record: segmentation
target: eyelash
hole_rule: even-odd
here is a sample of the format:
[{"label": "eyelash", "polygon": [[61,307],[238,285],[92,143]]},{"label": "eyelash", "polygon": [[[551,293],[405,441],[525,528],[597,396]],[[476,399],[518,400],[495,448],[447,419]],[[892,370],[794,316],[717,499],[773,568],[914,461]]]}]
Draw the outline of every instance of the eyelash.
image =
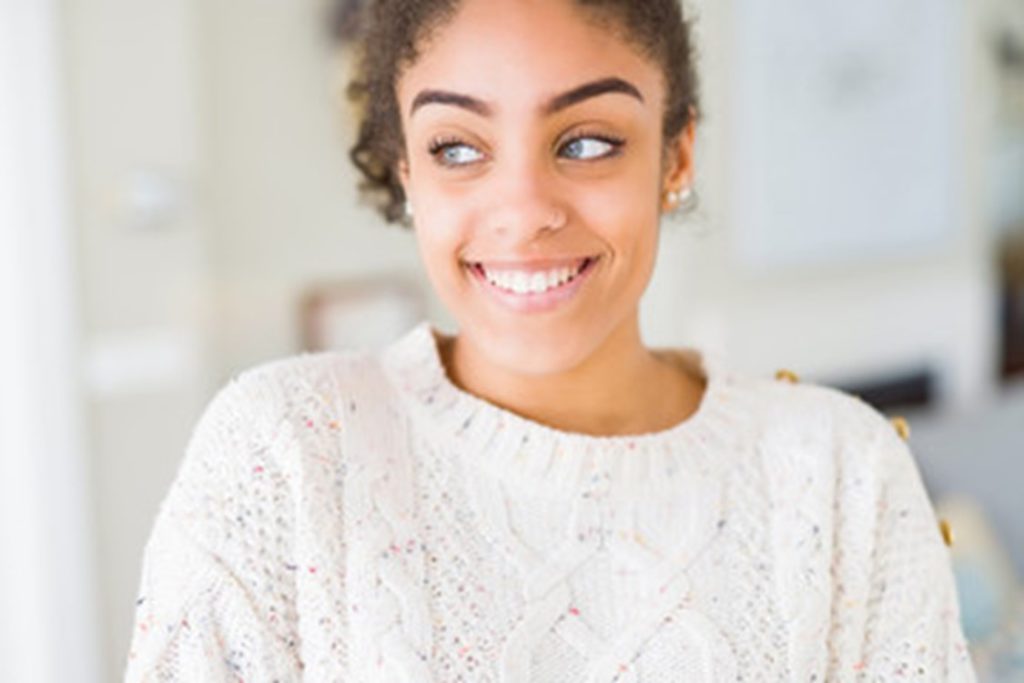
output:
[{"label": "eyelash", "polygon": [[[570,144],[579,140],[592,139],[602,142],[611,146],[611,150],[605,154],[591,159],[584,159],[583,162],[594,162],[619,156],[625,143],[624,139],[610,135],[581,131],[560,145],[559,149],[563,149]],[[451,164],[441,160],[440,153],[451,147],[464,146],[472,148],[474,147],[455,136],[441,136],[431,141],[428,147],[428,152],[435,162],[444,167],[457,168],[470,165],[476,162],[471,162],[464,164]]]}]

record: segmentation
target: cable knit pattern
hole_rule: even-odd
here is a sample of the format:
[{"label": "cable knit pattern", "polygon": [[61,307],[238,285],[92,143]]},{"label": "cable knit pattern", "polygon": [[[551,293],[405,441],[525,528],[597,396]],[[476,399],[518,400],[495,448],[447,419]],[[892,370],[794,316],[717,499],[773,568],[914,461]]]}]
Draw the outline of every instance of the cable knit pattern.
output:
[{"label": "cable knit pattern", "polygon": [[244,372],[217,394],[199,420],[146,547],[127,681],[291,681],[561,683],[664,683],[680,681],[975,681],[961,628],[949,557],[911,453],[886,419],[854,397],[830,389],[738,375],[709,354],[676,350],[678,360],[697,360],[708,382],[698,412],[674,427],[645,435],[602,437],[559,431],[517,416],[460,390],[445,377],[433,332],[425,322],[380,354],[320,353],[281,359]]}]

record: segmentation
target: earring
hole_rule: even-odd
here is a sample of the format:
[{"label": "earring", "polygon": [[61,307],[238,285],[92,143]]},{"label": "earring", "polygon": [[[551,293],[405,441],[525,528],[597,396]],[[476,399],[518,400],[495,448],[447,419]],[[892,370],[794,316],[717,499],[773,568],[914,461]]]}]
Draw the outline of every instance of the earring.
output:
[{"label": "earring", "polygon": [[693,196],[693,190],[691,186],[687,186],[677,195],[679,204],[682,206],[687,206]]},{"label": "earring", "polygon": [[666,193],[666,201],[668,205],[668,212],[675,214],[680,214],[692,208],[692,201],[694,197],[694,193],[692,187],[688,186],[678,191],[672,189]]},{"label": "earring", "polygon": [[413,211],[411,203],[409,200],[406,200],[404,204],[404,215],[407,220],[413,218]]}]

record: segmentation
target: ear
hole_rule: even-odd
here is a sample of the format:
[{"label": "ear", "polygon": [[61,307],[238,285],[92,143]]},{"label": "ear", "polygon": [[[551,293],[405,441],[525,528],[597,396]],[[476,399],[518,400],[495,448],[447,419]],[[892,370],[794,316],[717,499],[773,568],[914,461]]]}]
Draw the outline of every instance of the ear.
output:
[{"label": "ear", "polygon": [[402,156],[395,164],[395,174],[403,189],[404,194],[408,199],[409,193],[409,179],[410,175],[408,162],[406,158]]},{"label": "ear", "polygon": [[695,116],[690,121],[686,126],[667,146],[665,152],[665,161],[662,188],[663,195],[669,191],[678,191],[683,188],[692,185],[694,176],[694,146],[696,130]]}]

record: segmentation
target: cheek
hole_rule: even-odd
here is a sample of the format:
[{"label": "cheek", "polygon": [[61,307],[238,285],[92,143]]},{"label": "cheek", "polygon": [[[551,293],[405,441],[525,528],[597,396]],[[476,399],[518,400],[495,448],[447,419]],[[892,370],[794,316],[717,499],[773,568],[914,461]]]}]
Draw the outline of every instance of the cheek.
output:
[{"label": "cheek", "polygon": [[624,223],[658,220],[658,190],[660,183],[660,173],[654,143],[638,134],[623,158],[613,161],[604,177],[588,178],[582,175],[579,179],[578,192],[575,199],[581,206],[585,206],[590,216],[606,216],[609,222]]},{"label": "cheek", "polygon": [[463,275],[459,258],[468,251],[479,237],[478,233],[485,205],[486,192],[480,183],[447,181],[427,171],[420,176],[416,186],[417,190],[414,207],[416,232],[421,242],[421,252],[428,261],[428,267],[437,278],[443,277],[445,273]]},{"label": "cheek", "polygon": [[423,264],[438,294],[443,300],[450,301],[449,292],[456,288],[466,285],[459,259],[468,241],[467,222],[463,213],[459,211],[460,202],[445,202],[440,195],[435,194],[416,205],[415,231],[418,247]]},{"label": "cheek", "polygon": [[632,267],[632,261],[649,257],[656,244],[660,215],[656,197],[651,189],[655,181],[647,180],[641,175],[635,177],[638,182],[618,182],[611,184],[599,191],[590,191],[580,198],[578,205],[585,224],[603,240],[616,253]]}]

